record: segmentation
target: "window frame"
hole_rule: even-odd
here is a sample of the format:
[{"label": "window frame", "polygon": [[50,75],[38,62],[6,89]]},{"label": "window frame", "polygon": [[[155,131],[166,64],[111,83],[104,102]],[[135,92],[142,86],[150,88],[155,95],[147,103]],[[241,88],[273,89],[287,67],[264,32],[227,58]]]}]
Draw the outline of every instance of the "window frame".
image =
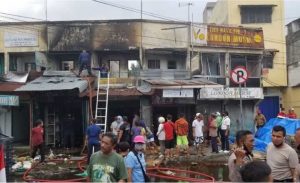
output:
[{"label": "window frame", "polygon": [[241,20],[241,24],[248,24],[267,23],[272,23],[273,6],[271,5],[261,5],[257,6],[241,6],[240,8]]},{"label": "window frame", "polygon": [[148,59],[148,69],[160,69],[160,60],[158,59]]}]

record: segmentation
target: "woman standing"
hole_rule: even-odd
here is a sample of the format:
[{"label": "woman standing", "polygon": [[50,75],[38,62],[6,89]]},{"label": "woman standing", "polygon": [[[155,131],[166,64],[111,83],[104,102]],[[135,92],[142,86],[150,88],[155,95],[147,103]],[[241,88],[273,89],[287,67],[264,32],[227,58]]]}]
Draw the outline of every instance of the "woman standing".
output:
[{"label": "woman standing", "polygon": [[159,123],[157,134],[156,134],[158,138],[160,146],[160,156],[164,156],[165,150],[165,132],[164,127],[165,119],[164,117],[160,117],[159,116],[158,121],[160,124]]},{"label": "woman standing", "polygon": [[133,141],[134,143],[134,147],[132,151],[130,152],[129,153],[125,159],[125,164],[127,168],[128,175],[128,179],[127,182],[144,182],[148,181],[148,178],[146,174],[146,164],[145,157],[143,152],[145,144],[145,141],[143,136],[141,135],[139,135],[135,137]]}]

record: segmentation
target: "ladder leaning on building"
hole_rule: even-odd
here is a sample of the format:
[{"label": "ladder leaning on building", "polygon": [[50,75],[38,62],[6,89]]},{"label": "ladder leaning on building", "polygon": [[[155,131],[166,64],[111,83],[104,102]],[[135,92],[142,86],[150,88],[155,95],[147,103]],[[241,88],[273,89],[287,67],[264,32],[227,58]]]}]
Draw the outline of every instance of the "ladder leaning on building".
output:
[{"label": "ladder leaning on building", "polygon": [[[108,103],[108,98],[110,82],[110,74],[109,72],[105,73],[101,73],[100,69],[98,72],[97,85],[97,94],[95,112],[95,118],[97,121],[96,125],[98,125],[101,129],[102,131],[106,132],[107,128],[107,121]],[[101,77],[103,76],[107,75],[106,76],[108,77]],[[103,83],[103,87],[101,87],[102,85]]]}]

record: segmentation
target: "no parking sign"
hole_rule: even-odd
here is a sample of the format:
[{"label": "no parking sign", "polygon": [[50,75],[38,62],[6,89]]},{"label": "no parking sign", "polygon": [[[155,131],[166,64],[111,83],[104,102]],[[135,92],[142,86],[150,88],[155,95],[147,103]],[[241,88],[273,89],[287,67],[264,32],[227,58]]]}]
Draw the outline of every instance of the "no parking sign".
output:
[{"label": "no parking sign", "polygon": [[231,77],[231,79],[234,83],[238,84],[242,84],[246,82],[248,78],[249,74],[248,76],[248,72],[245,67],[241,66],[238,66],[232,70],[230,75]]}]

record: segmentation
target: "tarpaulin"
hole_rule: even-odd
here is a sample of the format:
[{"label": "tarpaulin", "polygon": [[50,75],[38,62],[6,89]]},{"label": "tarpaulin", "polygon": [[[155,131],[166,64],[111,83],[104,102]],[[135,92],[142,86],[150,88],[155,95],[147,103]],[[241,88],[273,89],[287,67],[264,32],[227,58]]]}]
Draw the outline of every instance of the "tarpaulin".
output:
[{"label": "tarpaulin", "polygon": [[255,150],[261,151],[265,152],[266,150],[267,145],[271,142],[271,138],[272,128],[275,126],[279,125],[285,128],[286,130],[286,135],[293,136],[294,136],[297,128],[300,128],[300,121],[299,119],[281,118],[272,118],[261,128],[256,132],[255,137]]}]

